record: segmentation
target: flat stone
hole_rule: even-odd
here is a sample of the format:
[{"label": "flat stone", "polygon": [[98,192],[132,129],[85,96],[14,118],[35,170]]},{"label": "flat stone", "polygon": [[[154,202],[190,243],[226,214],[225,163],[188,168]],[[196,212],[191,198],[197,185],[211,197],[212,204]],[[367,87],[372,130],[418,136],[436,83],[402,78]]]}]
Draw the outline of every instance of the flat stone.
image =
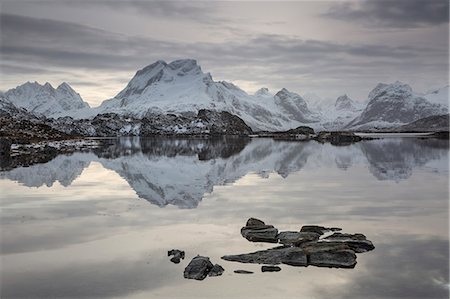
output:
[{"label": "flat stone", "polygon": [[373,250],[375,248],[373,244],[370,240],[367,240],[365,235],[361,234],[353,234],[339,233],[335,233],[323,239],[324,241],[338,243],[343,243],[347,245],[353,250],[357,253],[361,253]]},{"label": "flat stone", "polygon": [[168,256],[174,255],[173,256],[170,260],[171,261],[176,264],[180,263],[180,260],[185,258],[185,252],[177,249],[173,249],[169,251],[168,252]]},{"label": "flat stone", "polygon": [[287,264],[297,266],[307,266],[307,258],[305,252],[301,248],[295,247],[278,247],[270,249],[259,251],[251,253],[235,255],[227,255],[222,257],[223,260],[245,263],[268,264],[274,265],[281,264]]},{"label": "flat stone", "polygon": [[234,270],[234,273],[241,274],[252,274],[255,272],[244,270]]},{"label": "flat stone", "polygon": [[272,226],[270,225],[264,225],[266,226],[250,227],[245,227],[241,228],[241,234],[243,237],[249,241],[254,242],[260,242],[277,243],[278,241],[277,234],[278,236],[278,230]]},{"label": "flat stone", "polygon": [[317,233],[320,235],[322,235],[327,232],[332,231],[339,231],[342,229],[334,227],[330,228],[314,225],[304,225],[301,229],[300,231],[303,232],[312,232]]},{"label": "flat stone", "polygon": [[308,257],[309,259],[307,264],[320,267],[343,268],[354,268],[356,264],[356,255],[354,251],[349,249],[343,249],[345,250],[315,252],[310,254]]},{"label": "flat stone", "polygon": [[212,277],[221,276],[225,270],[224,269],[223,267],[218,264],[215,264],[208,274],[208,276]]},{"label": "flat stone", "polygon": [[195,257],[194,257],[184,270],[184,278],[190,279],[203,280],[208,274],[214,266],[213,265],[208,257],[199,256],[199,255]]},{"label": "flat stone", "polygon": [[277,272],[281,271],[281,268],[277,266],[262,266],[261,269],[262,272]]},{"label": "flat stone", "polygon": [[277,237],[279,239],[279,243],[283,244],[284,245],[289,245],[298,246],[303,243],[318,240],[320,236],[318,233],[312,232],[302,232],[290,231],[286,231],[284,232],[280,232]]}]

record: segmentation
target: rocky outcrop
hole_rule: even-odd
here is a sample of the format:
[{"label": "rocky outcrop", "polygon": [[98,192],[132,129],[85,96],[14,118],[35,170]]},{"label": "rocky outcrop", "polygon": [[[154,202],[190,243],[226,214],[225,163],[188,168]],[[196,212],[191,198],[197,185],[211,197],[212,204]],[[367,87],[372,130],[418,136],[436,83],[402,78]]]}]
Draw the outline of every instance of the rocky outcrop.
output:
[{"label": "rocky outcrop", "polygon": [[[353,234],[339,233],[335,232],[331,235],[324,238],[319,237],[327,232],[342,230],[339,228],[330,228],[314,225],[307,225],[302,227],[301,232],[290,231],[280,232],[276,237],[284,246],[243,254],[231,255],[226,255],[221,258],[225,260],[245,263],[249,263],[273,265],[284,264],[295,266],[310,266],[341,268],[354,268],[356,264],[356,253],[366,252],[374,249],[372,242],[368,240],[363,234]],[[241,228],[250,231],[260,228],[264,230],[272,228],[259,219],[251,218],[247,221],[246,227]]]}]

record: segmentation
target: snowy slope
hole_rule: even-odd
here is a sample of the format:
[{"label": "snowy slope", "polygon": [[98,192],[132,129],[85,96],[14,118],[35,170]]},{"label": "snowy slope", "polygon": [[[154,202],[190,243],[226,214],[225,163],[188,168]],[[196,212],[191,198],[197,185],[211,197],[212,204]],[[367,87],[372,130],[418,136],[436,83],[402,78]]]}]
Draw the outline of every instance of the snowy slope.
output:
[{"label": "snowy slope", "polygon": [[[196,113],[201,109],[207,109],[221,111],[227,111],[240,117],[251,127],[256,130],[285,130],[316,121],[308,110],[302,106],[301,97],[286,90],[279,91],[278,95],[272,96],[266,91],[251,95],[231,83],[223,81],[219,82],[214,81],[209,73],[204,73],[194,59],[175,60],[168,64],[163,61],[158,61],[138,71],[125,88],[115,97],[104,102],[96,109],[96,113],[107,113],[112,112],[122,114],[129,114],[139,117],[144,116],[148,113],[173,113],[177,114],[188,113]],[[289,108],[295,108],[291,116],[286,113]]]},{"label": "snowy slope", "polygon": [[41,86],[38,82],[28,82],[4,93],[4,97],[17,107],[26,109],[27,111],[36,115],[42,115],[48,117],[57,117],[71,115],[77,111],[89,109],[89,105],[83,101],[79,94],[74,91],[67,83],[63,83],[56,88],[56,89],[48,82]]},{"label": "snowy slope", "polygon": [[448,108],[450,99],[449,98],[449,85],[448,85],[444,87],[427,93],[423,95],[423,97],[432,103],[439,104],[443,106]]},{"label": "snowy slope", "polygon": [[438,104],[432,103],[425,98],[413,92],[410,86],[398,81],[391,84],[380,83],[370,92],[368,97],[369,101],[366,107],[361,114],[346,126],[346,128],[357,129],[362,129],[385,128],[397,126],[409,123],[419,119],[434,115],[440,115],[448,113],[448,108],[442,106]]}]

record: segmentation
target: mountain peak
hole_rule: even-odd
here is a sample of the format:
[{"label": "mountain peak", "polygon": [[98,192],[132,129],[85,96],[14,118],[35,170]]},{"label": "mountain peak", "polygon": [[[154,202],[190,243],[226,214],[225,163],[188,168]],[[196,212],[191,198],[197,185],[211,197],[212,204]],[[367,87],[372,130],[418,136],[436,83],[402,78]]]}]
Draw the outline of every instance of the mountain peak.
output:
[{"label": "mountain peak", "polygon": [[348,97],[347,94],[343,94],[345,95],[340,96],[336,99],[335,106],[336,110],[351,110],[355,109],[354,103],[353,100]]},{"label": "mountain peak", "polygon": [[261,88],[254,93],[255,96],[273,96],[270,93],[268,88],[264,87],[262,88]]}]

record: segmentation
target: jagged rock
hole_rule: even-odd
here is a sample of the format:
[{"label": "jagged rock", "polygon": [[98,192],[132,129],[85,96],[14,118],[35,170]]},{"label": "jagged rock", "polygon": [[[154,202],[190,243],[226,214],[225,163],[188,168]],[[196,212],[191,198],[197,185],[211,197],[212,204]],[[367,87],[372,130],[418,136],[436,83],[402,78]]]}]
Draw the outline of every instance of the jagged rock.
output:
[{"label": "jagged rock", "polygon": [[286,231],[284,232],[280,232],[277,237],[279,239],[279,243],[283,244],[284,245],[290,245],[297,246],[301,244],[306,242],[318,240],[320,235],[321,234],[319,234],[315,232],[302,232],[290,231]]},{"label": "jagged rock", "polygon": [[208,274],[214,266],[213,265],[208,257],[204,257],[199,255],[195,257],[194,257],[185,269],[184,272],[184,278],[190,279],[203,280]]},{"label": "jagged rock", "polygon": [[168,252],[168,256],[169,256],[173,255],[173,257],[169,260],[176,264],[180,263],[180,260],[185,258],[185,252],[177,249],[173,249],[169,251]]},{"label": "jagged rock", "polygon": [[244,263],[269,264],[273,265],[282,264],[282,263],[297,266],[307,266],[307,258],[305,253],[302,248],[294,247],[278,247],[270,249],[259,251],[251,253],[235,255],[226,255],[221,258],[228,261],[234,261]]},{"label": "jagged rock", "polygon": [[262,272],[277,272],[281,271],[281,268],[277,266],[262,266],[261,269]]},{"label": "jagged rock", "polygon": [[250,218],[247,222],[245,227],[241,227],[241,235],[249,241],[254,242],[260,242],[277,243],[278,241],[277,234],[278,236],[278,230],[271,225],[266,225],[263,221],[254,218]]},{"label": "jagged rock", "polygon": [[301,229],[300,231],[303,232],[312,232],[317,233],[320,235],[322,235],[327,232],[332,231],[339,231],[342,229],[338,228],[327,228],[322,226],[312,225],[304,225]]},{"label": "jagged rock", "polygon": [[255,272],[244,270],[234,270],[234,273],[241,274],[252,274]]},{"label": "jagged rock", "polygon": [[208,276],[212,277],[221,276],[225,270],[224,269],[221,265],[217,264],[215,264],[208,274]]},{"label": "jagged rock", "polygon": [[373,244],[370,240],[367,240],[365,235],[361,234],[353,234],[339,233],[335,233],[323,239],[329,242],[343,243],[347,245],[353,250],[358,253],[361,253],[373,250],[375,248]]}]

